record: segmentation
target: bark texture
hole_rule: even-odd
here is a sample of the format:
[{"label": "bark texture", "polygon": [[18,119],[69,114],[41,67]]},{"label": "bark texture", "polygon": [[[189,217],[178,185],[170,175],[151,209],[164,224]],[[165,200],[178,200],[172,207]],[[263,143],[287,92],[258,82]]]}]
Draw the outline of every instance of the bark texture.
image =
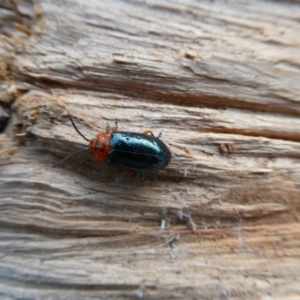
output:
[{"label": "bark texture", "polygon": [[[3,105],[0,116],[0,145],[0,295],[5,299],[125,299],[295,299],[300,296],[300,217],[300,4],[296,1],[204,1],[188,0],[184,1],[50,0],[1,0],[0,5],[0,100]],[[81,154],[52,170],[55,163],[73,151],[86,147],[86,142],[77,134],[68,118],[68,109],[81,133],[91,138],[117,119],[121,130],[142,132],[149,129],[157,135],[163,128],[162,139],[171,149],[173,157],[168,167],[154,174],[129,179],[125,173],[94,162],[78,165],[90,155]],[[9,114],[9,125],[5,126]]]}]

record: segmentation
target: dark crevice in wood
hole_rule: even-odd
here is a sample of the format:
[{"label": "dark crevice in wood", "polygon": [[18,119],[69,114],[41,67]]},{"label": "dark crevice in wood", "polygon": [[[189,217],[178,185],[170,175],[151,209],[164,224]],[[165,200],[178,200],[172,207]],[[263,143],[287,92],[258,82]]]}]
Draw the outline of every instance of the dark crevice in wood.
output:
[{"label": "dark crevice in wood", "polygon": [[0,101],[0,133],[4,133],[3,132],[8,124],[10,117],[10,110],[8,106]]},{"label": "dark crevice in wood", "polygon": [[218,133],[227,134],[237,134],[247,136],[257,137],[261,137],[273,139],[285,140],[289,141],[300,142],[300,128],[299,130],[299,134],[292,134],[275,132],[261,131],[252,131],[240,129],[232,128],[218,127],[220,128],[214,127],[213,127],[208,130],[205,130],[201,129],[201,131],[208,132]]},{"label": "dark crevice in wood", "polygon": [[34,224],[26,223],[28,224],[18,224],[17,222],[11,223],[0,220],[1,228],[10,228],[16,231],[20,230],[28,234],[38,233],[41,235],[59,236],[72,237],[109,237],[126,235],[130,233],[129,231],[127,232],[121,230],[123,229],[117,230],[107,230],[107,231],[99,229],[100,230],[94,229],[89,230],[85,228],[81,229],[71,229],[50,227],[50,225],[45,226]]},{"label": "dark crevice in wood", "polygon": [[67,290],[89,291],[117,291],[124,292],[137,291],[140,287],[140,285],[120,284],[85,284],[77,282],[67,282],[68,279],[62,280],[57,277],[54,279],[48,274],[42,275],[44,276],[31,274],[29,268],[27,272],[26,271],[14,270],[13,266],[9,268],[0,266],[1,278],[2,283],[6,282],[9,285],[13,283],[18,284],[22,281],[22,287],[40,290],[52,289]]},{"label": "dark crevice in wood", "polygon": [[[38,78],[31,77],[23,78],[27,82],[35,85],[45,90],[56,88],[86,90],[111,93],[116,93],[116,90],[121,94],[135,98],[140,98],[146,101],[166,103],[195,107],[201,106],[220,109],[233,108],[245,109],[249,110],[293,115],[298,116],[300,115],[300,105],[295,104],[294,108],[281,105],[257,103],[251,102],[251,100],[241,100],[215,96],[216,95],[202,95],[184,94],[180,91],[176,92],[176,80],[174,79],[174,92],[172,95],[169,90],[164,92],[163,87],[156,84],[142,83],[134,82],[130,80],[126,80],[122,77],[119,82],[112,78],[111,77],[109,82],[106,78],[86,78],[79,81],[69,81],[63,78],[63,77],[55,79],[56,74],[53,78],[42,76]],[[286,102],[286,99],[278,99]]]}]

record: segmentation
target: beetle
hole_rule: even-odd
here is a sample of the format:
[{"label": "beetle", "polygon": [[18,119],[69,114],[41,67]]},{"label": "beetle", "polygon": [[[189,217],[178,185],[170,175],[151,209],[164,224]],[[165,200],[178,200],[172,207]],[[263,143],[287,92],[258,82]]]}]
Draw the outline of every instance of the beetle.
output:
[{"label": "beetle", "polygon": [[[118,125],[116,120],[116,127],[114,128],[107,127],[105,131],[96,135],[96,137],[90,140],[85,137],[78,129],[73,120],[70,113],[68,112],[69,117],[74,128],[89,144],[87,148],[76,151],[72,153],[54,165],[53,168],[54,168],[77,154],[82,152],[89,151],[93,157],[94,160],[110,165],[119,169],[126,170],[130,177],[134,176],[137,172],[141,174],[151,172],[155,172],[167,166],[171,160],[172,155],[168,147],[160,138],[160,133],[158,137],[155,137],[151,131],[146,131],[141,133],[122,131],[118,131]],[[91,159],[89,159],[84,161],[85,162]]]}]

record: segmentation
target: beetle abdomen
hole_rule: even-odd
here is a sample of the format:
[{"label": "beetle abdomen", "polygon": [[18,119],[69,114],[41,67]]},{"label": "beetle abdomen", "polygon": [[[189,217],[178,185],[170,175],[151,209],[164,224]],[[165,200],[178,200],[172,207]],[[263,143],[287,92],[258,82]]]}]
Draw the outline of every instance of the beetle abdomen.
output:
[{"label": "beetle abdomen", "polygon": [[107,163],[114,166],[122,168],[122,169],[140,172],[155,171],[164,167],[171,161],[171,153],[167,146],[159,139],[153,136],[138,133],[126,132],[112,132],[110,139],[110,145],[111,149],[108,155]]}]

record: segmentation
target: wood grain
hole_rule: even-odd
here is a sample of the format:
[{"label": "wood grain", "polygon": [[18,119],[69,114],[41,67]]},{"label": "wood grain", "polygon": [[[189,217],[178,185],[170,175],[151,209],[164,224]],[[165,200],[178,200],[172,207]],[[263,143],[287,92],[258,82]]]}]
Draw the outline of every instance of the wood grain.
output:
[{"label": "wood grain", "polygon": [[[5,1],[0,4],[0,100],[11,108],[9,123],[0,139],[0,298],[57,299],[141,298],[150,299],[295,299],[300,296],[299,284],[300,276],[299,252],[300,240],[299,210],[300,188],[300,89],[299,82],[300,48],[299,27],[300,5],[295,1],[121,1],[39,0],[38,1]],[[95,162],[79,165],[90,154],[81,154],[53,169],[54,164],[69,153],[86,146],[86,142],[76,133],[68,118],[68,109],[85,137],[91,138],[117,119],[121,130],[141,132],[150,129],[157,134],[163,129],[162,139],[170,147],[173,157],[167,168],[144,178],[127,178],[126,173]]]}]

